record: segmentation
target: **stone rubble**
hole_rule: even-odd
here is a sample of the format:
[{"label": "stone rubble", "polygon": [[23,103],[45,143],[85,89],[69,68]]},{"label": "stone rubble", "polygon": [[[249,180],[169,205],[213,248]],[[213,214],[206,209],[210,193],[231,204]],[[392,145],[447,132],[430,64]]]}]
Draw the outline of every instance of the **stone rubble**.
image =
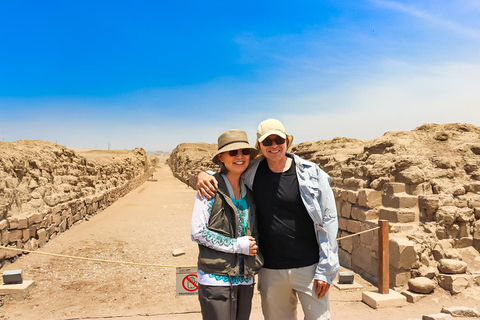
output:
[{"label": "stone rubble", "polygon": [[[467,319],[476,318],[480,318],[480,313],[477,309],[468,307],[458,306],[454,306],[452,307],[443,307],[440,313],[423,315],[421,320],[436,320],[464,318],[469,318]],[[409,318],[411,319],[406,320],[419,320],[417,319]]]},{"label": "stone rubble", "polygon": [[435,286],[435,282],[428,278],[424,277],[419,277],[411,279],[408,282],[408,289],[416,293],[426,294],[430,293],[434,290]]},{"label": "stone rubble", "polygon": [[452,307],[442,308],[441,312],[444,313],[452,315],[454,317],[464,318],[469,317],[476,317],[480,318],[480,312],[476,309],[475,308],[463,307],[459,306],[461,307]]},{"label": "stone rubble", "polygon": [[440,259],[438,265],[438,270],[442,272],[448,274],[461,274],[465,273],[467,269],[467,265],[465,262],[453,259]]},{"label": "stone rubble", "polygon": [[422,320],[438,320],[453,319],[453,317],[451,315],[443,313],[440,313],[436,314],[432,314],[424,315],[422,316]]}]

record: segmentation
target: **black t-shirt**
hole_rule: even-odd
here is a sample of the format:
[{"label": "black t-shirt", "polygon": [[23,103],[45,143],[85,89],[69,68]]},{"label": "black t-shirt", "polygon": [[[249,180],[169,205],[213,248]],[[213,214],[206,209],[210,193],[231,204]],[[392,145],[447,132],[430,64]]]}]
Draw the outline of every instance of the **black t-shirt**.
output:
[{"label": "black t-shirt", "polygon": [[265,158],[259,165],[254,179],[253,190],[259,222],[259,245],[265,260],[264,267],[273,269],[302,268],[319,262],[319,249],[315,234],[314,224],[305,208],[300,196],[295,164],[293,158],[291,166],[287,171],[280,173],[272,172],[269,168]]}]

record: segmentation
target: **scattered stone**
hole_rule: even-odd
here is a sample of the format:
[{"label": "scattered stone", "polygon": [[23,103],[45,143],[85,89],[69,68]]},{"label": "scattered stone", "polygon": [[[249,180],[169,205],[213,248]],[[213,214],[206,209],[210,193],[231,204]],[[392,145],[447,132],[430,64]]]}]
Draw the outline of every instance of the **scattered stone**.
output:
[{"label": "scattered stone", "polygon": [[408,286],[409,290],[414,292],[417,293],[426,294],[430,293],[434,290],[435,286],[435,285],[434,281],[428,278],[424,277],[418,277],[416,278],[410,279],[408,282]]},{"label": "scattered stone", "polygon": [[341,284],[353,284],[354,280],[354,273],[350,271],[345,271],[347,272],[339,272],[339,278],[338,282]]},{"label": "scattered stone", "polygon": [[438,268],[441,272],[448,274],[464,274],[467,268],[467,264],[465,262],[452,259],[440,259],[439,263]]},{"label": "scattered stone", "polygon": [[454,307],[442,308],[441,312],[444,313],[452,315],[454,317],[459,317],[463,318],[470,317],[480,317],[480,313],[477,309],[473,308],[465,307],[459,306],[461,307]]},{"label": "scattered stone", "polygon": [[22,284],[23,282],[23,273],[21,269],[17,270],[8,270],[3,272],[3,283],[6,284]]},{"label": "scattered stone", "polygon": [[449,249],[453,249],[453,240],[448,239],[444,239],[439,241],[438,242],[434,247],[432,251],[435,260],[439,261],[441,259],[446,258],[446,251]]},{"label": "scattered stone", "polygon": [[462,261],[463,260],[462,256],[459,251],[455,248],[451,248],[446,250],[445,251],[445,257],[443,258],[450,259],[458,260]]},{"label": "scattered stone", "polygon": [[437,269],[433,267],[421,266],[418,270],[418,272],[421,277],[425,277],[429,279],[433,279],[436,275],[438,271],[437,270]]},{"label": "scattered stone", "polygon": [[426,294],[421,294],[413,292],[408,290],[405,290],[400,293],[405,296],[407,300],[407,302],[411,303],[415,303],[419,301],[427,296]]},{"label": "scattered stone", "polygon": [[473,275],[459,274],[452,275],[444,274],[438,274],[438,282],[441,287],[453,294],[458,294],[464,290],[468,287],[472,286],[473,282]]},{"label": "scattered stone", "polygon": [[473,237],[463,237],[459,239],[456,239],[455,242],[455,246],[458,248],[464,248],[471,247],[473,244]]},{"label": "scattered stone", "polygon": [[424,315],[422,316],[422,320],[436,320],[449,319],[453,319],[453,317],[449,314],[441,313],[437,313],[439,314],[434,314]]},{"label": "scattered stone", "polygon": [[172,252],[172,254],[174,257],[184,255],[185,253],[184,249],[180,249],[176,248],[178,249],[173,249]]}]

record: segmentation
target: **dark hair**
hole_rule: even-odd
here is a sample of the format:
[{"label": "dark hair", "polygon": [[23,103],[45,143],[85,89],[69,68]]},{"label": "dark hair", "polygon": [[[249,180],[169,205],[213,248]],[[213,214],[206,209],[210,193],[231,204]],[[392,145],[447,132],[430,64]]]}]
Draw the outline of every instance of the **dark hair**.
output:
[{"label": "dark hair", "polygon": [[220,173],[224,174],[228,173],[228,170],[224,164],[224,163],[219,160],[218,162],[219,162],[220,169]]}]

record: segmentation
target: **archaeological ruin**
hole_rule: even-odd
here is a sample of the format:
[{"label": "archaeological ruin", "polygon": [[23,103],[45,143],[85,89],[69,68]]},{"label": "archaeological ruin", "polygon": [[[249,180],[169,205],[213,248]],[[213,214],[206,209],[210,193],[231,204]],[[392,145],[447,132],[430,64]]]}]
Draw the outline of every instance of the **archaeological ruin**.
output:
[{"label": "archaeological ruin", "polygon": [[[109,151],[105,150],[83,150],[75,151],[54,143],[36,140],[22,140],[14,142],[0,142],[0,225],[1,245],[20,249],[33,250],[43,246],[52,238],[70,228],[75,224],[99,212],[130,191],[149,179],[158,158],[146,155],[143,149]],[[0,250],[0,267],[8,260],[14,259],[21,253],[13,250]]]},{"label": "archaeological ruin", "polygon": [[[411,131],[386,133],[381,137],[371,140],[361,140],[350,138],[335,138],[329,141],[307,142],[292,146],[291,151],[299,156],[316,163],[331,176],[337,207],[340,237],[376,227],[379,219],[389,220],[391,226],[389,246],[390,287],[397,289],[408,287],[416,292],[431,291],[437,285],[455,295],[470,286],[480,286],[480,128],[467,124],[425,124]],[[377,232],[368,232],[339,241],[339,256],[342,266],[355,271],[373,283],[377,283],[378,269],[378,249]],[[196,183],[197,172],[207,169],[217,170],[210,160],[216,149],[216,144],[192,143],[180,144],[171,154],[169,163],[175,176],[193,188]]]},{"label": "archaeological ruin", "polygon": [[[466,288],[480,285],[480,128],[466,124],[426,124],[411,131],[389,132],[374,140],[361,140],[350,138],[336,138],[327,141],[307,142],[292,146],[291,152],[316,163],[331,176],[337,206],[339,229],[338,236],[342,237],[375,228],[379,219],[389,220],[391,226],[389,246],[390,287],[395,289],[408,288],[416,292],[429,292],[439,287],[455,295]],[[102,210],[150,177],[157,160],[155,156],[147,156],[143,149],[124,151],[72,150],[57,144],[43,141],[23,140],[15,142],[0,142],[0,245],[34,251],[62,232]],[[361,234],[339,241],[339,256],[341,265],[358,273],[374,284],[378,281],[378,250],[377,231]],[[182,143],[173,150],[168,161],[174,176],[194,189],[198,171],[219,169],[210,161],[217,145],[204,143]],[[21,253],[0,249],[0,267],[7,261],[12,261]]]}]

